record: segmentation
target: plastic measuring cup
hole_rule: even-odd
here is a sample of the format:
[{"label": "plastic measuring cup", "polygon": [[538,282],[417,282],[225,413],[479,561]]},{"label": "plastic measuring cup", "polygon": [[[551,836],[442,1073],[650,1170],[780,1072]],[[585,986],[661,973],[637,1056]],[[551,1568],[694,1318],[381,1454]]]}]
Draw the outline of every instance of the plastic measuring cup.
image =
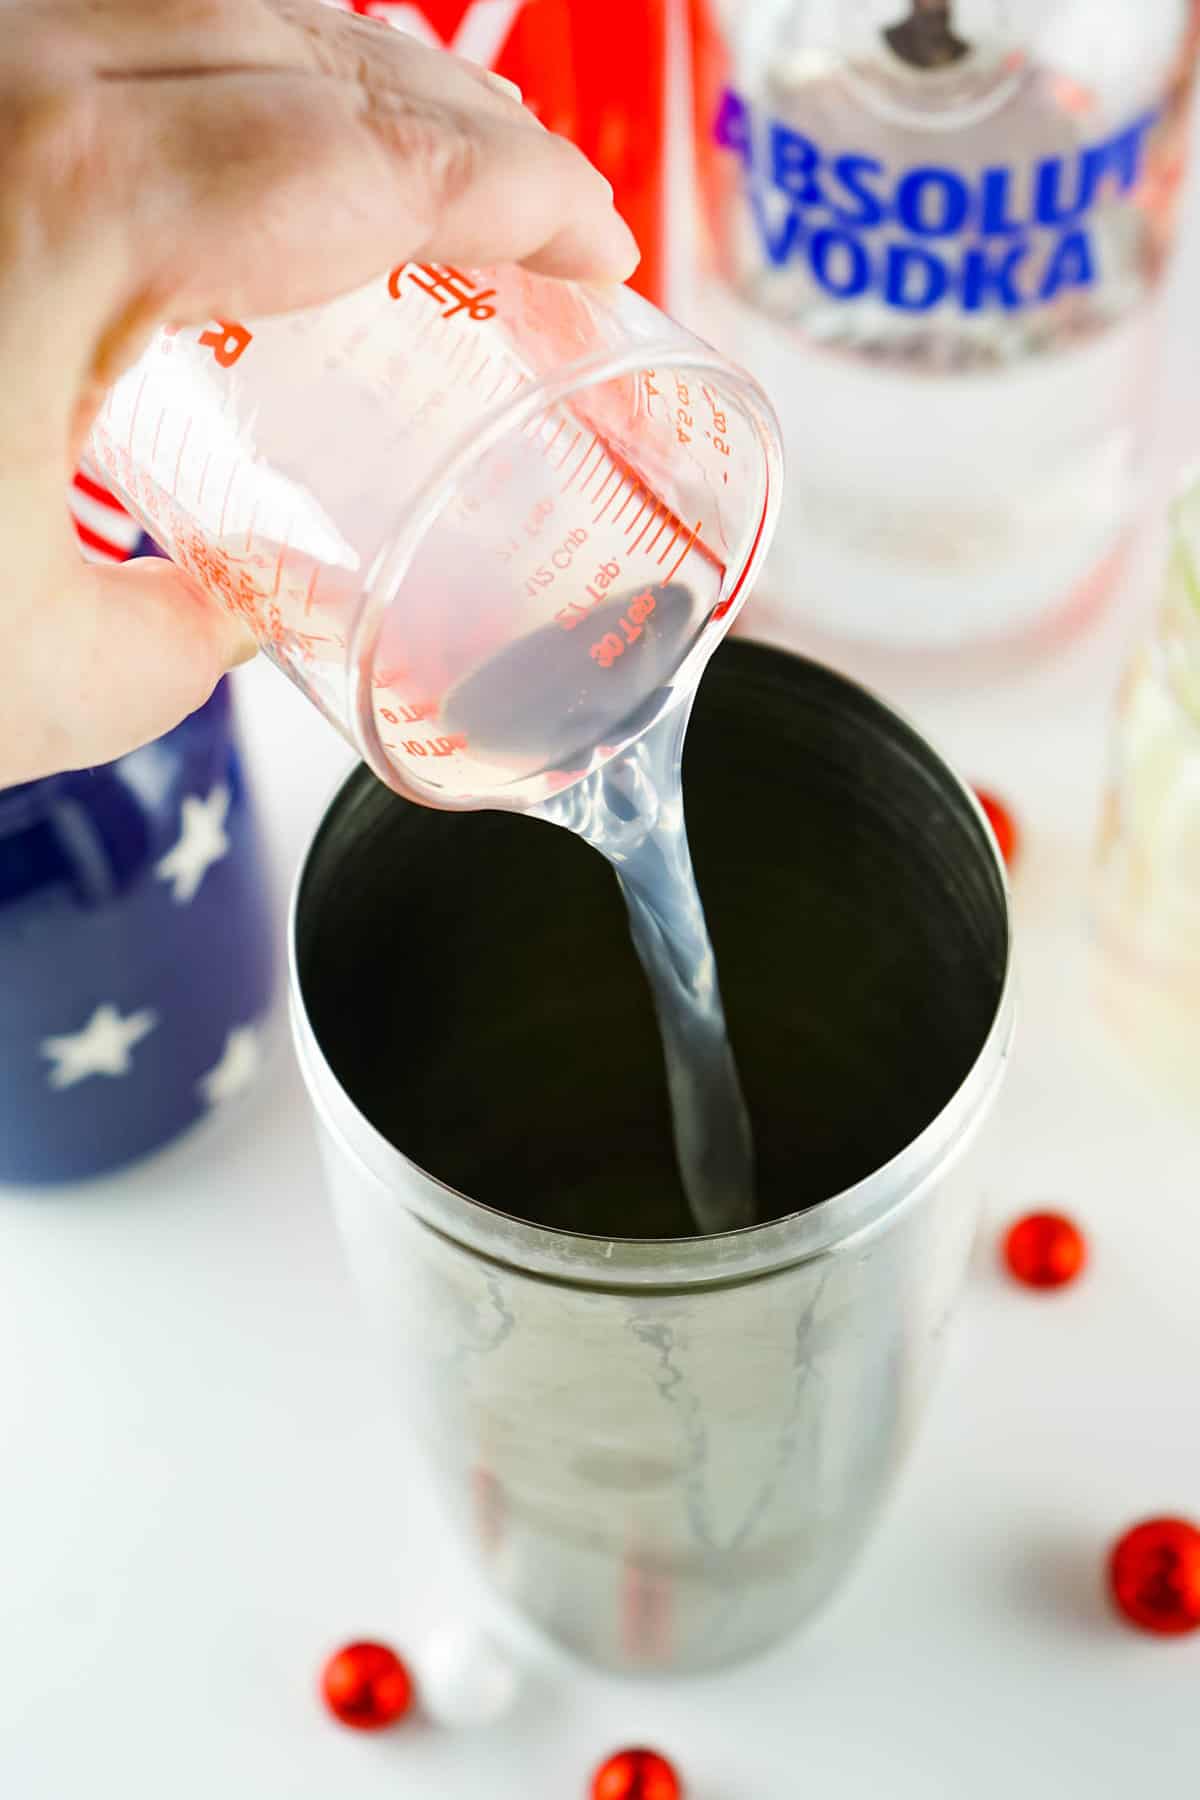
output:
[{"label": "plastic measuring cup", "polygon": [[348,737],[382,781],[413,799],[445,808],[532,806],[619,751],[696,682],[699,667],[740,606],[771,537],[781,493],[780,436],[770,405],[753,381],[629,290],[560,283],[509,266],[480,272],[404,262],[368,286],[322,307],[266,320],[163,330],[108,395],[93,431],[92,451],[106,475],[169,556],[246,621],[270,656]]}]

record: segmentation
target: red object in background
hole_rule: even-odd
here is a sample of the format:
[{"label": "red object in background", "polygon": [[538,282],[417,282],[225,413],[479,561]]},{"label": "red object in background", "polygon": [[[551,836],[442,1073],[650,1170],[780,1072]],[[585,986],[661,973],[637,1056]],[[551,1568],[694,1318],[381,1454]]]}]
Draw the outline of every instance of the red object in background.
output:
[{"label": "red object in background", "polygon": [[616,205],[637,237],[643,260],[630,285],[660,305],[665,294],[665,242],[667,70],[666,62],[667,0],[418,0],[335,0],[361,15],[379,18],[496,71],[521,87],[525,102],[547,128],[571,139],[613,184]]},{"label": "red object in background", "polygon": [[1043,1289],[1055,1288],[1069,1284],[1080,1274],[1087,1260],[1087,1248],[1085,1236],[1069,1218],[1053,1213],[1035,1213],[1023,1217],[1010,1228],[1004,1242],[1004,1259],[1012,1275],[1026,1286]]},{"label": "red object in background", "polygon": [[116,563],[125,561],[137,551],[143,537],[142,526],[132,519],[122,504],[98,478],[91,465],[84,461],[75,472],[68,494],[68,505],[81,550],[86,561]]},{"label": "red object in background", "polygon": [[725,37],[716,20],[712,0],[687,0],[687,32],[690,49],[693,112],[692,129],[692,151],[696,190],[696,206],[699,237],[696,248],[699,261],[712,271],[721,266],[725,233],[723,225],[738,189],[737,159],[725,153],[715,141],[713,128],[725,89],[735,81]]},{"label": "red object in background", "polygon": [[683,1800],[683,1787],[672,1765],[658,1753],[644,1748],[629,1748],[618,1752],[607,1760],[597,1771],[592,1781],[591,1800]]},{"label": "red object in background", "polygon": [[1140,1629],[1160,1635],[1181,1635],[1200,1628],[1200,1529],[1184,1519],[1166,1517],[1147,1520],[1125,1532],[1109,1555],[1109,1585],[1116,1605],[1126,1619]]},{"label": "red object in background", "polygon": [[362,1641],[345,1646],[331,1657],[322,1671],[321,1690],[328,1708],[340,1722],[355,1729],[370,1731],[382,1729],[402,1718],[409,1710],[413,1699],[413,1683],[405,1665],[391,1649],[378,1643]]},{"label": "red object in background", "polygon": [[1019,836],[1015,821],[1009,809],[998,797],[985,789],[975,789],[976,796],[986,816],[995,836],[1004,861],[1009,870],[1013,867],[1018,853]]}]

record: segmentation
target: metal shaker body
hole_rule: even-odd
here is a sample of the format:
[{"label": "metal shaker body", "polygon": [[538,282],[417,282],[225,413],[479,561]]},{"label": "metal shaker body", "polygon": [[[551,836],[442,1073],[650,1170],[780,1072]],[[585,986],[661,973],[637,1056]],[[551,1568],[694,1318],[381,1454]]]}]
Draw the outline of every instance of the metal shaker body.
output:
[{"label": "metal shaker body", "polygon": [[370,1310],[407,1397],[400,1426],[418,1433],[448,1507],[494,1586],[523,1613],[581,1656],[621,1670],[691,1671],[723,1665],[768,1646],[803,1621],[846,1577],[876,1518],[922,1411],[974,1232],[973,1181],[957,1167],[1002,1078],[1013,1022],[1004,873],[973,799],[917,734],[864,692],[813,664],[740,642],[721,649],[702,687],[684,769],[692,842],[758,1143],[764,1224],[720,1237],[690,1238],[671,1154],[657,1041],[609,871],[583,846],[534,822],[497,814],[451,818],[407,805],[358,772],[335,799],[300,879],[293,922],[293,1019],[340,1228]]}]

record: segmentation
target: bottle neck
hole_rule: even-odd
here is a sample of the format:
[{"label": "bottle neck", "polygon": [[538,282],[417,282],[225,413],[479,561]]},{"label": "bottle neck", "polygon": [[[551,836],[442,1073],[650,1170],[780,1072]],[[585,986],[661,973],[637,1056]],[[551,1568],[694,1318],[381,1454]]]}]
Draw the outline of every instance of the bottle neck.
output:
[{"label": "bottle neck", "polygon": [[958,0],[908,0],[907,11],[871,0],[838,0],[845,7],[837,40],[845,79],[866,109],[903,127],[937,131],[966,130],[1005,106],[1027,77],[1029,61],[1027,35],[1014,29],[1005,0],[979,0],[970,11],[970,29]]},{"label": "bottle neck", "polygon": [[910,0],[909,16],[883,30],[883,37],[893,54],[910,67],[926,70],[951,68],[970,54],[971,45],[955,30],[951,0]]}]

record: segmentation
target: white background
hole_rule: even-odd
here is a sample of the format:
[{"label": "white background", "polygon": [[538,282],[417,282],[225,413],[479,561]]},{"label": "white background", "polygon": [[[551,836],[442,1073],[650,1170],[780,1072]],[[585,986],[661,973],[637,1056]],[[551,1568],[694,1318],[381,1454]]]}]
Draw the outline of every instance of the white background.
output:
[{"label": "white background", "polygon": [[[1114,609],[1066,652],[1020,680],[901,695],[970,775],[1009,795],[1026,836],[1016,893],[1025,1006],[1009,1088],[974,1160],[988,1220],[936,1405],[891,1512],[845,1596],[807,1633],[763,1663],[695,1685],[623,1685],[522,1649],[527,1686],[513,1715],[479,1735],[414,1725],[365,1741],[329,1723],[313,1694],[321,1658],[342,1639],[376,1633],[411,1651],[442,1620],[477,1616],[469,1584],[440,1529],[357,1312],[324,1203],[302,1088],[285,1044],[246,1105],[129,1175],[65,1195],[0,1194],[0,1792],[6,1800],[377,1800],[583,1800],[589,1767],[617,1743],[649,1739],[678,1758],[693,1800],[1012,1800],[1078,1800],[1196,1791],[1200,1733],[1200,1639],[1160,1643],[1125,1630],[1108,1614],[1100,1580],[1105,1547],[1134,1518],[1165,1509],[1200,1516],[1200,1131],[1105,1031],[1093,1001],[1084,912],[1110,696],[1123,655],[1152,596],[1153,530]],[[270,835],[282,945],[285,890],[347,751],[270,669],[241,675],[245,739]],[[1192,200],[1173,294],[1158,435],[1159,488],[1200,442],[1200,207]],[[1009,1217],[1044,1201],[1075,1211],[1089,1230],[1095,1264],[1079,1288],[1049,1299],[1027,1295],[995,1273],[995,1233]]]}]

